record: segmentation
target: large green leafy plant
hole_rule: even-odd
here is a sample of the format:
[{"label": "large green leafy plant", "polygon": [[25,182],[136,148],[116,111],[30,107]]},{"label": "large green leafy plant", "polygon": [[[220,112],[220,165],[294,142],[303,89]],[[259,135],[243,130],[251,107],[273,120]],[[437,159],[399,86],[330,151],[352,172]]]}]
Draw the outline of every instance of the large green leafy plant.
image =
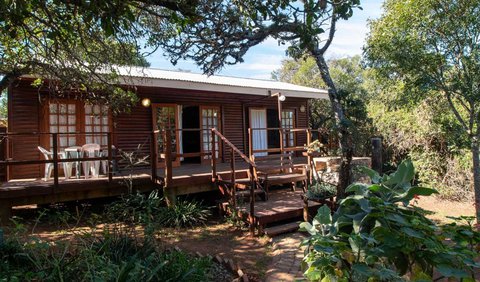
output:
[{"label": "large green leafy plant", "polygon": [[455,226],[441,227],[425,217],[426,211],[408,204],[417,196],[427,196],[437,192],[436,190],[412,185],[415,174],[411,161],[404,161],[393,174],[381,176],[370,168],[362,168],[363,172],[370,176],[373,184],[351,184],[346,191],[352,194],[341,201],[337,210],[332,216],[329,208],[325,206],[320,208],[312,223],[303,222],[300,227],[312,236],[303,243],[307,246],[303,264],[306,277],[314,281],[432,281],[434,276],[474,281],[473,271],[480,266],[474,260],[476,255],[474,246],[480,243],[480,234],[474,231],[471,225],[458,227],[461,235],[455,235]]}]

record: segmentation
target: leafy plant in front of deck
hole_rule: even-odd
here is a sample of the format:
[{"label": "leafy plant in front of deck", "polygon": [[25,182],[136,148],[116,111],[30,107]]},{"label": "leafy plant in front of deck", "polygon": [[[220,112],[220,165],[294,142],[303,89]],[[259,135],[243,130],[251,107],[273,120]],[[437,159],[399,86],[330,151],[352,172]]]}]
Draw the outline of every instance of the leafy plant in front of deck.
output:
[{"label": "leafy plant in front of deck", "polygon": [[190,227],[202,224],[206,221],[211,214],[210,210],[200,202],[193,200],[180,200],[173,206],[166,206],[164,199],[158,195],[161,193],[157,190],[153,190],[150,194],[135,193],[124,195],[120,200],[113,203],[107,207],[105,213],[110,222],[123,222],[130,226],[141,225],[145,227],[147,233],[155,230],[161,227]]},{"label": "leafy plant in front of deck", "polygon": [[214,264],[210,258],[196,258],[179,251],[163,251],[155,243],[149,244],[142,244],[137,240],[124,233],[106,233],[99,237],[93,234],[87,234],[75,237],[75,243],[69,242],[61,242],[49,243],[38,240],[32,240],[22,243],[15,237],[9,238],[4,244],[0,245],[0,281],[213,281],[211,274],[214,270]]},{"label": "leafy plant in front of deck", "polygon": [[176,204],[170,207],[164,207],[158,217],[158,221],[160,225],[168,227],[191,227],[202,224],[206,222],[211,213],[210,209],[206,208],[202,203],[194,200],[178,200]]},{"label": "leafy plant in front of deck", "polygon": [[336,193],[336,186],[333,185],[329,183],[321,181],[322,180],[313,179],[312,183],[313,184],[309,185],[309,188],[306,193],[306,197],[309,199],[318,200],[326,199],[327,198],[334,197]]},{"label": "leafy plant in front of deck", "polygon": [[[381,176],[370,168],[361,168],[371,178],[373,185],[355,184],[349,186],[347,190],[351,195],[341,201],[337,210],[332,216],[330,210],[326,205],[320,208],[312,223],[302,223],[301,228],[309,232],[311,237],[304,242],[307,247],[303,263],[306,277],[313,281],[432,281],[435,269],[442,277],[474,282],[473,269],[480,267],[474,260],[476,255],[465,242],[474,245],[480,236],[473,228],[462,231],[465,237],[454,236],[456,226],[441,227],[425,217],[426,211],[408,204],[418,195],[427,196],[437,192],[434,189],[412,186],[415,172],[411,161],[404,161],[393,174]],[[444,242],[448,239],[452,239],[451,245]]]},{"label": "leafy plant in front of deck", "polygon": [[128,172],[127,175],[123,177],[123,184],[127,187],[129,195],[133,193],[134,184],[134,180],[133,176],[135,173],[135,169],[142,166],[148,165],[150,156],[144,154],[143,148],[147,140],[142,144],[138,144],[135,150],[131,151],[127,151],[119,150],[120,159],[119,164],[122,168]]}]

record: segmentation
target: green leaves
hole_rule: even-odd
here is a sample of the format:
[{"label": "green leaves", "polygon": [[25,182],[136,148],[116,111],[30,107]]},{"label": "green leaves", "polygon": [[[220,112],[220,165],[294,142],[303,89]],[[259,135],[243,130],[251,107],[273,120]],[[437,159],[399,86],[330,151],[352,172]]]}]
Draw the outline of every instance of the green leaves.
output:
[{"label": "green leaves", "polygon": [[398,167],[396,172],[392,173],[383,183],[388,186],[390,185],[394,185],[398,187],[406,189],[410,187],[410,183],[413,181],[415,174],[414,168],[412,163],[411,160],[406,160],[401,163]]},{"label": "green leaves", "polygon": [[[312,235],[305,243],[310,248],[304,259],[307,278],[313,277],[317,280],[337,280],[349,278],[354,281],[401,281],[406,275],[413,281],[430,281],[435,270],[448,278],[461,279],[469,279],[475,269],[480,267],[475,261],[479,254],[472,250],[475,245],[480,243],[480,233],[474,230],[472,224],[460,227],[454,224],[440,227],[424,216],[426,212],[416,207],[407,205],[415,195],[427,196],[436,193],[435,189],[413,186],[415,171],[411,161],[404,161],[393,174],[381,176],[367,168],[363,170],[378,181],[373,185],[353,184],[346,191],[354,193],[341,201],[337,210],[331,217],[329,208],[325,206],[320,208],[312,223],[302,223],[302,227]],[[446,245],[447,238],[451,241]]]},{"label": "green leaves", "polygon": [[319,224],[329,225],[332,221],[331,211],[329,207],[327,205],[323,205],[323,206],[319,208],[317,214],[314,218],[314,226],[316,221]]}]

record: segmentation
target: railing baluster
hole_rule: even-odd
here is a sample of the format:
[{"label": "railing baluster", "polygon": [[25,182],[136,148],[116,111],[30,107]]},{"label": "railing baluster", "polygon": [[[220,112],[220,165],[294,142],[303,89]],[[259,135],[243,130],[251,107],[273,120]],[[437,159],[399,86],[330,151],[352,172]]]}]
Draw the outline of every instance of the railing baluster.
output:
[{"label": "railing baluster", "polygon": [[248,128],[249,145],[249,157],[251,158],[253,154],[253,132],[252,128]]},{"label": "railing baluster", "polygon": [[217,179],[216,157],[216,152],[215,131],[214,127],[211,131],[211,157],[212,175],[212,181],[216,181]]},{"label": "railing baluster", "polygon": [[172,148],[171,143],[172,139],[171,138],[171,134],[170,130],[165,130],[165,147],[164,145],[165,151],[165,186],[168,187],[170,186],[172,179]]},{"label": "railing baluster", "polygon": [[231,148],[230,153],[230,160],[231,176],[232,190],[231,194],[232,198],[232,204],[235,211],[236,208],[236,176],[235,159],[234,150],[235,149]]},{"label": "railing baluster", "polygon": [[107,142],[108,146],[107,150],[108,164],[108,180],[109,184],[111,184],[113,180],[113,163],[112,144],[113,146],[112,138],[112,134],[111,132],[107,134]]},{"label": "railing baluster", "polygon": [[281,127],[279,130],[280,148],[280,153],[283,154],[284,150],[284,139],[283,137],[284,131]]},{"label": "railing baluster", "polygon": [[254,210],[255,200],[254,191],[256,187],[256,183],[253,174],[254,176],[254,170],[252,164],[250,164],[249,167],[249,171],[251,184],[250,191],[250,202],[249,219],[250,235],[253,237],[255,234],[255,215]]},{"label": "railing baluster", "polygon": [[58,133],[53,133],[52,135],[53,157],[53,161],[54,181],[54,189],[57,190],[59,185],[59,178],[58,159]]},{"label": "railing baluster", "polygon": [[[313,169],[316,169],[314,165],[313,160],[311,154],[307,154],[307,166],[309,167],[310,175],[309,179],[310,183],[313,179],[312,177],[313,173]],[[312,141],[312,134],[311,129],[307,129],[307,151],[308,153],[308,149]]]},{"label": "railing baluster", "polygon": [[157,164],[158,160],[157,151],[157,141],[158,135],[157,131],[153,131],[151,134],[150,140],[151,150],[150,156],[151,168],[151,181],[155,183],[156,183],[157,179]]}]

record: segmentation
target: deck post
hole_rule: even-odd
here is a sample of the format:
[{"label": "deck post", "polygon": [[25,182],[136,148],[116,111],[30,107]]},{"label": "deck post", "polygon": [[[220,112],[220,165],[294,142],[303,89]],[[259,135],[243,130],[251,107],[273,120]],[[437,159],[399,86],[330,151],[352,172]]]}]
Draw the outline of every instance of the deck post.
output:
[{"label": "deck post", "polygon": [[[278,115],[278,119],[280,139],[280,153],[283,154],[284,150],[284,146],[283,142],[284,138],[283,133],[284,133],[283,129],[282,120],[282,106],[280,98],[280,96],[278,96],[277,99]],[[268,132],[267,133],[268,135]]]},{"label": "deck post", "polygon": [[157,178],[157,163],[158,159],[157,152],[157,146],[156,148],[157,140],[158,136],[157,131],[154,130],[151,134],[150,141],[150,152],[151,172],[151,181],[156,184]]},{"label": "deck post", "polygon": [[[307,166],[309,167],[309,171],[312,172],[313,172],[313,169],[315,169],[313,162],[312,164],[313,159],[311,155],[311,154],[307,154]],[[310,128],[308,128],[307,131],[307,153],[308,153],[308,149],[312,141],[312,133]],[[312,181],[312,174],[314,173],[310,173],[309,181]]]},{"label": "deck post", "polygon": [[256,183],[253,174],[254,176],[254,170],[252,164],[250,164],[249,167],[249,171],[251,179],[250,196],[250,200],[249,219],[249,224],[250,234],[252,237],[255,236],[255,211],[254,213],[255,198],[254,191],[256,187]]},{"label": "deck post", "polygon": [[108,161],[108,183],[111,184],[113,179],[113,164],[112,141],[112,133],[110,132],[108,133],[107,134],[107,141],[108,147],[107,151]]},{"label": "deck post", "polygon": [[58,159],[58,133],[52,133],[53,157],[53,162],[54,182],[54,189],[57,190],[59,185],[59,178]]},{"label": "deck post", "polygon": [[217,180],[216,161],[216,144],[215,140],[216,138],[215,129],[212,128],[211,131],[211,157],[212,175],[212,181],[216,181]]},{"label": "deck post", "polygon": [[253,154],[253,138],[252,134],[253,136],[252,128],[248,128],[248,138],[249,142],[248,146],[249,152],[249,157],[252,158]]},{"label": "deck post", "polygon": [[236,176],[235,161],[235,157],[234,150],[235,149],[231,148],[230,153],[230,157],[231,175],[232,190],[231,194],[232,200],[232,204],[235,211],[237,206],[236,201]]},{"label": "deck post", "polygon": [[167,204],[167,205],[171,206],[176,204],[176,198],[174,194],[171,190],[172,179],[173,177],[172,172],[173,174],[172,159],[172,143],[171,145],[172,139],[171,132],[168,128],[165,131],[165,147],[164,145],[165,151],[165,178],[164,180],[165,184],[163,190],[164,188],[164,197],[166,198]]}]

